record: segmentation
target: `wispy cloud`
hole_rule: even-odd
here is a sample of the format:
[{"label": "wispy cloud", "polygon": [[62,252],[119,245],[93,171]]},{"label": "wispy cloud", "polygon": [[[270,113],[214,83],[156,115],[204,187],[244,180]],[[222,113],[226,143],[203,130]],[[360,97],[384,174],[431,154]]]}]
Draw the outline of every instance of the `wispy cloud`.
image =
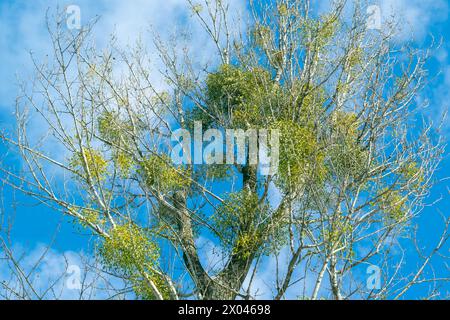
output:
[{"label": "wispy cloud", "polygon": [[393,16],[394,18],[400,28],[400,32],[399,36],[400,40],[406,40],[411,38],[420,41],[429,34],[430,28],[433,24],[440,23],[447,20],[448,16],[448,2],[444,0],[427,1],[419,0],[375,0],[371,2],[375,5],[379,5],[381,10],[382,18],[385,21],[390,20]]},{"label": "wispy cloud", "polygon": [[89,256],[82,252],[76,252],[70,251],[60,252],[38,243],[31,251],[17,244],[11,250],[15,259],[14,263],[4,255],[0,255],[0,282],[4,285],[0,286],[0,292],[3,298],[16,299],[24,298],[29,299],[67,299],[71,300],[86,299],[105,299],[109,297],[112,289],[124,289],[124,282],[108,274],[97,270],[98,267]]},{"label": "wispy cloud", "polygon": [[[0,112],[4,121],[10,124],[15,122],[12,118],[15,107],[15,100],[19,93],[18,81],[24,81],[28,86],[32,83],[34,68],[30,54],[32,52],[38,63],[54,60],[52,52],[52,46],[46,23],[46,18],[48,14],[50,24],[57,11],[64,12],[67,5],[77,5],[80,9],[82,26],[86,24],[96,17],[100,17],[92,32],[92,37],[96,50],[101,53],[108,45],[113,33],[117,47],[124,49],[128,46],[132,47],[138,39],[142,40],[150,56],[149,69],[153,87],[162,90],[167,87],[161,72],[164,68],[153,45],[153,31],[164,41],[168,41],[173,35],[192,34],[187,43],[179,43],[179,50],[187,50],[191,53],[193,62],[203,63],[210,62],[215,56],[215,47],[198,21],[192,17],[193,13],[186,0],[169,0],[159,1],[137,0],[128,1],[112,0],[101,0],[97,1],[81,0],[71,2],[54,0],[50,1],[36,0],[37,1],[0,2],[0,61],[2,61],[2,71],[0,77]],[[47,133],[48,125],[40,116],[31,114],[28,129],[29,137],[39,139]],[[48,155],[61,162],[67,160],[67,152],[60,144],[48,137],[44,147]],[[245,12],[245,0],[231,0],[230,5],[230,12],[234,12],[233,19]],[[35,98],[38,106],[46,102],[40,101],[38,94]],[[66,127],[71,128],[73,123],[69,122]],[[116,64],[117,70],[122,70],[120,65]]]},{"label": "wispy cloud", "polygon": [[[96,1],[80,0],[75,3],[70,3],[56,0],[50,1],[38,0],[38,1],[4,2],[0,4],[0,59],[3,64],[0,80],[0,105],[9,111],[14,100],[17,89],[15,82],[15,75],[19,74],[23,77],[29,76],[32,68],[29,52],[32,51],[43,60],[46,54],[51,54],[51,45],[46,26],[46,13],[53,14],[56,9],[63,10],[69,5],[75,4],[80,8],[81,16],[81,23],[85,24],[98,15],[100,19],[94,30],[94,38],[99,49],[106,46],[112,34],[116,35],[117,43],[122,46],[133,44],[142,34],[147,36],[143,39],[146,44],[152,45],[151,30],[157,32],[163,39],[167,39],[175,33],[190,33],[194,35],[189,39],[188,48],[197,59],[206,59],[212,56],[213,45],[207,39],[207,35],[196,20],[191,18],[193,13],[185,0],[169,0],[159,1],[137,0],[128,1],[112,0],[102,0]],[[230,4],[230,12],[245,13],[245,0],[232,0]]]},{"label": "wispy cloud", "polygon": [[[435,24],[445,22],[448,18],[449,8],[448,1],[444,0],[425,1],[421,0],[366,0],[364,3],[368,8],[372,6],[378,6],[381,20],[382,28],[391,22],[396,23],[398,28],[397,40],[402,41],[413,39],[417,41],[422,41],[429,33],[431,27]],[[321,13],[327,12],[330,8],[334,0],[313,0],[313,4],[315,4],[318,11]],[[347,15],[350,15],[352,5],[352,1],[347,1],[346,11]],[[370,11],[366,14],[371,14],[374,12]]]}]

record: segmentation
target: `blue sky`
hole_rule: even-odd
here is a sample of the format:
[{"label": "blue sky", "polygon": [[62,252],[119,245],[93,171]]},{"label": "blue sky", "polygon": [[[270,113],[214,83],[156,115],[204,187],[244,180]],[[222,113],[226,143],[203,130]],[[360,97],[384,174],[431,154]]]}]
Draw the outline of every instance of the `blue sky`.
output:
[{"label": "blue sky", "polygon": [[[43,58],[50,49],[50,44],[45,28],[45,14],[48,7],[55,8],[57,3],[62,8],[70,4],[76,4],[81,8],[82,24],[98,14],[102,17],[94,33],[99,47],[105,44],[110,33],[115,32],[121,44],[126,44],[133,41],[140,32],[144,32],[150,27],[166,35],[175,31],[178,24],[182,26],[189,13],[183,4],[184,0],[133,0],[125,1],[113,0],[87,1],[54,1],[0,0],[0,126],[2,130],[10,130],[14,128],[14,101],[18,91],[16,75],[25,80],[30,77],[31,63],[28,52],[32,50],[37,56]],[[387,17],[393,12],[399,15],[403,31],[397,40],[401,42],[412,34],[418,48],[430,45],[431,33],[438,40],[442,37],[442,46],[433,52],[433,57],[428,66],[431,74],[436,76],[424,92],[419,98],[429,100],[430,105],[425,114],[431,119],[438,119],[449,106],[450,98],[450,24],[448,18],[448,2],[444,0],[429,1],[411,0],[374,0],[369,2],[380,6],[383,16]],[[82,232],[67,219],[38,204],[34,201],[5,187],[3,195],[4,199],[3,208],[8,215],[14,217],[13,241],[15,245],[23,247],[31,254],[40,244],[49,244],[58,230],[53,247],[56,255],[66,252],[89,252],[89,235]],[[441,230],[436,230],[442,225],[438,212],[448,216],[450,180],[443,180],[433,189],[429,202],[442,198],[438,203],[426,209],[419,221],[421,242],[423,246],[430,247],[436,242]],[[191,46],[201,56],[207,57],[211,49],[204,45],[204,37],[197,26],[192,26],[193,37]],[[436,176],[439,181],[450,176],[450,160],[448,152]],[[4,160],[10,165],[20,165],[20,160],[9,153]],[[450,136],[450,125],[447,120],[442,130],[448,139]],[[233,1],[233,5],[241,11],[245,8],[240,1]],[[410,297],[419,296],[422,292],[418,289],[411,291]],[[35,129],[37,133],[42,129],[37,121]],[[6,149],[0,145],[0,154],[5,154]],[[161,81],[156,76],[155,81]]]}]

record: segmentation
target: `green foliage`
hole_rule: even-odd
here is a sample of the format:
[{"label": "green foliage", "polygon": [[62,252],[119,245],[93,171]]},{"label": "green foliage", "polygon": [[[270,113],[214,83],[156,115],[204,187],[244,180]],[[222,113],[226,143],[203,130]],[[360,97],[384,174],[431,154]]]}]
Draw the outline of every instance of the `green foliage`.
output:
[{"label": "green foliage", "polygon": [[253,128],[262,122],[263,120],[261,116],[261,105],[259,105],[255,104],[247,104],[243,105],[239,108],[236,109],[233,113],[233,124],[238,128],[245,128],[245,129],[253,127]]},{"label": "green foliage", "polygon": [[259,24],[257,24],[255,28],[252,31],[252,37],[254,42],[256,46],[263,48],[267,47],[270,43],[272,41],[273,35],[272,31],[270,27]]},{"label": "green foliage", "polygon": [[348,94],[348,93],[351,88],[349,84],[342,81],[338,81],[337,85],[336,86],[336,91],[340,93],[339,94],[343,95]]},{"label": "green foliage", "polygon": [[257,233],[250,233],[246,232],[248,233],[242,233],[238,235],[235,245],[233,249],[233,254],[238,255],[245,259],[249,258],[261,244],[261,236]]},{"label": "green foliage", "polygon": [[201,4],[197,4],[193,6],[192,9],[193,13],[198,14],[200,14],[203,10],[203,6]]},{"label": "green foliage", "polygon": [[354,49],[350,51],[348,55],[348,59],[347,63],[349,68],[353,68],[359,65],[363,62],[364,56],[364,52],[362,48],[354,48]]},{"label": "green foliage", "polygon": [[418,188],[423,184],[425,180],[423,171],[420,167],[418,163],[414,161],[409,161],[402,165],[399,171],[401,177],[405,182],[410,183],[412,188]]},{"label": "green foliage", "polygon": [[279,15],[282,16],[287,16],[289,13],[289,9],[287,5],[283,3],[281,4],[279,4],[277,8],[278,10]]},{"label": "green foliage", "polygon": [[329,169],[337,176],[345,178],[356,178],[363,174],[367,169],[368,151],[363,148],[358,141],[359,135],[359,124],[356,114],[347,112],[337,111],[331,116],[332,138],[331,146],[328,153],[330,160]]},{"label": "green foliage", "polygon": [[130,125],[120,120],[120,116],[118,112],[109,111],[105,111],[97,118],[98,125],[98,129],[100,137],[115,146],[119,146],[123,145],[122,139],[125,139],[127,133],[129,133],[132,129]]},{"label": "green foliage", "polygon": [[193,132],[195,122],[201,122],[202,124],[203,129],[206,130],[212,128],[217,127],[217,123],[216,121],[217,117],[200,108],[195,107],[195,108],[186,111],[185,114],[186,123],[187,129]]},{"label": "green foliage", "polygon": [[229,194],[228,198],[218,207],[215,216],[213,217],[225,241],[233,242],[240,230],[239,229],[243,223],[248,222],[248,219],[255,216],[258,209],[258,197],[255,193],[244,191]]},{"label": "green foliage", "polygon": [[147,280],[152,281],[158,289],[164,298],[168,299],[170,296],[168,288],[164,278],[160,274],[155,271],[159,263],[160,253],[159,247],[143,229],[135,224],[130,222],[117,226],[111,230],[108,238],[105,238],[102,244],[98,249],[98,253],[104,264],[108,269],[124,276],[129,279],[138,298],[146,300],[152,300],[156,298]]},{"label": "green foliage", "polygon": [[207,87],[207,96],[208,106],[211,111],[218,111],[224,118],[228,118],[231,114],[230,124],[243,129],[247,127],[258,125],[261,121],[263,102],[263,97],[267,96],[267,88],[271,83],[270,75],[266,70],[255,68],[250,71],[245,71],[230,65],[222,65],[217,72],[209,75],[206,81]]},{"label": "green foliage", "polygon": [[379,201],[379,206],[381,210],[385,213],[386,217],[389,221],[397,222],[403,219],[407,211],[407,198],[401,195],[400,191],[394,190],[390,190],[386,188],[381,191],[381,195]]},{"label": "green foliage", "polygon": [[170,192],[178,190],[185,187],[188,187],[190,183],[188,178],[190,175],[189,170],[172,166],[170,157],[167,155],[153,155],[141,162],[139,172],[144,178],[147,186],[153,187],[163,192]]},{"label": "green foliage", "polygon": [[[133,288],[134,292],[139,299],[146,300],[154,300],[156,299],[155,295],[147,281],[147,280],[139,276],[132,276],[131,281]],[[152,273],[151,279],[162,295],[164,299],[170,299],[170,294],[169,289],[165,281],[161,275]]]},{"label": "green foliage", "polygon": [[86,228],[87,228],[91,225],[101,225],[105,223],[105,220],[100,217],[100,214],[98,210],[91,209],[87,208],[83,208],[85,209],[82,209],[81,214],[83,216],[83,220],[81,221],[81,225]]},{"label": "green foliage", "polygon": [[98,118],[98,131],[101,138],[106,141],[106,145],[112,150],[112,160],[122,176],[127,178],[134,164],[132,158],[128,155],[124,149],[131,143],[130,139],[130,135],[132,131],[132,126],[121,120],[118,112],[104,111]]},{"label": "green foliage", "polygon": [[[227,199],[218,207],[213,219],[217,228],[222,236],[222,240],[227,248],[235,247],[235,250],[234,254],[240,254],[246,257],[254,246],[260,243],[254,227],[258,220],[258,216],[260,217],[263,213],[258,203],[259,199],[255,193],[249,192],[245,190],[237,193],[231,193]],[[244,226],[249,227],[243,232]]]},{"label": "green foliage", "polygon": [[116,272],[131,276],[141,271],[153,268],[157,265],[159,257],[159,248],[145,232],[139,227],[133,223],[127,223],[122,225],[117,226],[110,231],[109,237],[104,240],[98,251],[106,267]]},{"label": "green foliage", "polygon": [[304,19],[302,26],[303,38],[303,43],[306,48],[317,52],[323,50],[335,35],[337,31],[339,26],[339,20],[334,16],[330,15],[326,15],[318,19],[308,18],[310,19]]},{"label": "green foliage", "polygon": [[349,236],[353,231],[353,226],[347,218],[343,216],[338,216],[331,226],[329,226],[329,229],[326,229],[324,233],[324,239],[325,243],[331,243],[335,245],[340,245],[344,243],[345,238]]},{"label": "green foliage", "polygon": [[277,183],[279,187],[286,191],[290,191],[303,185],[307,182],[321,182],[325,177],[326,171],[324,165],[324,156],[321,152],[317,136],[313,129],[307,127],[303,127],[289,120],[275,122],[274,129],[280,130],[280,152],[278,178]]},{"label": "green foliage", "polygon": [[[296,108],[301,114],[295,118],[298,118],[301,125],[306,126],[312,127],[320,120],[323,115],[323,106],[326,100],[326,95],[324,89],[315,85],[311,83],[303,83],[299,81],[294,83],[292,90],[293,93],[296,98]],[[283,119],[292,119],[291,114],[288,114],[288,117],[284,116]]]},{"label": "green foliage", "polygon": [[94,149],[90,148],[83,148],[82,151],[77,153],[70,159],[69,166],[80,173],[85,171],[87,175],[86,168],[89,170],[90,175],[99,181],[101,181],[105,179],[108,169],[108,163],[100,152]]},{"label": "green foliage", "polygon": [[333,128],[336,134],[346,139],[354,141],[357,137],[359,124],[358,122],[357,115],[351,112],[335,111],[331,117]]},{"label": "green foliage", "polygon": [[267,217],[271,214],[271,210],[268,204],[260,202],[257,194],[245,190],[238,192],[229,194],[227,198],[217,209],[212,218],[215,224],[215,227],[221,235],[221,240],[225,248],[235,255],[239,255],[241,258],[246,259],[256,252],[267,254],[278,250],[286,241],[288,233],[284,225],[279,222],[273,225]]},{"label": "green foliage", "polygon": [[117,152],[114,157],[114,161],[120,173],[123,177],[127,177],[130,173],[133,167],[134,163],[132,158],[126,154],[122,152]]}]

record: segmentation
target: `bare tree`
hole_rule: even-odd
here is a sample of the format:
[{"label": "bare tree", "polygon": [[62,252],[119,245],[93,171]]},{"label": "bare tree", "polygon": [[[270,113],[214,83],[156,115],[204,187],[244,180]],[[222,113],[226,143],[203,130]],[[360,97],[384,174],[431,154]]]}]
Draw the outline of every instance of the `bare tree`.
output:
[{"label": "bare tree", "polygon": [[[202,299],[252,299],[258,297],[253,287],[263,259],[272,259],[277,265],[273,289],[275,299],[300,298],[369,299],[402,298],[414,284],[445,282],[449,279],[425,276],[432,258],[446,244],[448,219],[439,242],[431,253],[423,253],[423,263],[415,274],[405,275],[401,266],[392,267],[392,249],[400,250],[398,239],[404,236],[416,239],[411,228],[422,211],[444,150],[442,139],[432,125],[421,118],[423,108],[414,99],[427,83],[425,65],[430,53],[395,41],[395,23],[386,23],[382,30],[368,30],[365,5],[359,2],[336,1],[328,13],[319,15],[307,0],[279,0],[264,4],[249,2],[251,14],[244,32],[235,27],[241,23],[231,19],[226,1],[206,1],[202,4],[186,1],[217,50],[211,64],[198,66],[194,53],[182,46],[180,37],[166,43],[156,34],[154,44],[164,67],[161,72],[169,88],[161,91],[152,80],[151,66],[145,46],[139,42],[133,50],[122,50],[112,41],[108,49],[100,50],[89,40],[95,21],[78,32],[67,32],[61,17],[48,27],[53,47],[53,60],[42,64],[34,59],[36,74],[31,90],[24,89],[17,102],[17,133],[13,136],[3,135],[4,141],[17,148],[25,165],[23,173],[3,168],[4,182],[77,221],[95,234],[98,242],[97,259],[111,272],[128,280],[137,296],[146,299],[177,299],[191,297]],[[176,165],[170,160],[174,131],[182,129],[192,132],[199,121],[206,129],[279,130],[279,170],[269,175],[259,174],[259,165],[250,163],[250,152],[246,152],[247,163],[194,165],[190,163]],[[383,269],[383,283],[378,290],[369,289],[359,270],[370,263]],[[39,115],[49,129],[45,141],[28,135],[28,114]],[[201,259],[206,255],[199,243],[201,237],[214,241],[220,249],[219,261],[207,266]],[[50,143],[58,150],[59,158],[47,150]]]}]

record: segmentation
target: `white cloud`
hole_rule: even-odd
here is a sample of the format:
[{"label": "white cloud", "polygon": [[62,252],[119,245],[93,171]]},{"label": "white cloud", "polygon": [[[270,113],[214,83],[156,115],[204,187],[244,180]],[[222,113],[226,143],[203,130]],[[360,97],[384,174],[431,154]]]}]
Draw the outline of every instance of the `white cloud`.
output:
[{"label": "white cloud", "polygon": [[[421,0],[367,0],[363,3],[368,6],[378,6],[380,9],[382,26],[393,20],[400,29],[396,39],[402,41],[413,39],[420,42],[430,31],[430,27],[434,24],[444,22],[448,19],[448,1],[444,0],[425,1]],[[314,0],[317,6],[317,10],[321,13],[328,11],[333,0]],[[347,1],[346,13],[348,16],[352,13],[351,6],[351,1]]]},{"label": "white cloud", "polygon": [[385,22],[394,16],[400,27],[400,32],[399,36],[400,40],[406,40],[412,37],[416,40],[421,40],[430,33],[430,28],[433,24],[446,21],[448,17],[448,3],[444,0],[427,1],[419,0],[374,0],[372,4],[380,6],[382,17]]},{"label": "white cloud", "polygon": [[[214,61],[216,49],[196,19],[192,17],[192,12],[188,6],[186,0],[133,0],[129,1],[113,0],[101,0],[97,1],[79,0],[74,3],[70,2],[54,0],[50,1],[39,0],[22,2],[8,2],[0,4],[0,60],[2,64],[2,71],[0,77],[0,112],[4,114],[6,121],[13,122],[12,116],[15,109],[15,100],[19,92],[16,76],[25,81],[30,88],[31,81],[34,71],[29,52],[32,51],[38,62],[53,61],[52,47],[46,25],[46,15],[48,11],[51,22],[57,8],[62,11],[68,4],[76,4],[80,9],[82,26],[98,15],[100,19],[92,31],[96,49],[101,52],[107,45],[113,33],[117,41],[117,45],[123,49],[128,45],[133,46],[136,40],[142,36],[142,40],[150,53],[151,63],[149,68],[151,80],[155,88],[163,90],[166,86],[160,73],[164,69],[153,46],[152,31],[156,32],[163,40],[168,40],[173,34],[188,33],[192,34],[188,43],[179,43],[180,49],[186,48],[190,51],[194,62]],[[31,114],[28,130],[28,136],[36,140],[47,133],[48,127],[42,117]],[[67,160],[68,155],[64,147],[54,139],[47,139],[44,145],[45,149],[49,156],[63,163]],[[241,13],[245,11],[244,0],[231,0],[230,5],[230,12]],[[65,125],[69,128],[73,126],[69,120]],[[37,96],[37,105],[42,103]],[[120,64],[116,68],[121,69]],[[61,174],[58,170],[55,174]]]},{"label": "white cloud", "polygon": [[[445,65],[444,62],[441,65],[442,70],[440,76],[433,81],[435,85],[430,88],[430,92],[427,93],[430,95],[430,106],[428,109],[429,115],[435,124],[437,126],[442,124],[445,135],[450,133],[450,126],[448,123],[447,119],[443,119],[444,115],[449,112],[450,90],[450,65]],[[446,121],[442,123],[442,120],[446,120]]]},{"label": "white cloud", "polygon": [[[61,252],[49,248],[39,243],[34,249],[28,250],[19,245],[15,245],[12,250],[14,258],[20,267],[20,271],[14,268],[12,262],[7,259],[3,259],[4,255],[0,255],[0,282],[6,284],[16,292],[19,296],[14,295],[11,290],[6,290],[4,286],[0,286],[0,293],[11,299],[18,299],[20,296],[28,299],[37,299],[38,297],[44,299],[67,299],[71,300],[84,299],[104,299],[109,297],[112,289],[121,289],[125,286],[122,281],[110,275],[96,271],[96,270],[91,264],[95,265],[93,259],[81,252],[75,252],[71,251]],[[22,273],[28,277],[28,281],[24,281],[25,277],[18,277],[14,275],[18,273]],[[83,288],[83,292],[79,289]]]},{"label": "white cloud", "polygon": [[[164,39],[168,39],[172,33],[188,32],[192,33],[188,46],[195,59],[212,57],[213,46],[198,23],[191,19],[192,13],[185,0],[134,0],[130,1],[108,0],[91,1],[87,0],[80,0],[75,3],[80,7],[82,25],[85,24],[96,16],[100,16],[100,19],[94,30],[94,37],[98,48],[106,47],[111,35],[115,34],[119,45],[133,44],[140,35],[145,35],[144,42],[151,45],[152,39],[149,30],[157,32]],[[15,84],[15,74],[29,75],[32,67],[29,55],[30,49],[41,59],[51,52],[51,43],[47,32],[45,19],[47,11],[54,14],[56,8],[64,8],[69,4],[58,0],[48,1],[40,0],[15,3],[8,2],[0,4],[0,59],[3,65],[0,81],[0,105],[6,106],[10,111],[17,91]],[[232,0],[230,4],[230,12],[243,13],[245,8],[243,0]]]}]

